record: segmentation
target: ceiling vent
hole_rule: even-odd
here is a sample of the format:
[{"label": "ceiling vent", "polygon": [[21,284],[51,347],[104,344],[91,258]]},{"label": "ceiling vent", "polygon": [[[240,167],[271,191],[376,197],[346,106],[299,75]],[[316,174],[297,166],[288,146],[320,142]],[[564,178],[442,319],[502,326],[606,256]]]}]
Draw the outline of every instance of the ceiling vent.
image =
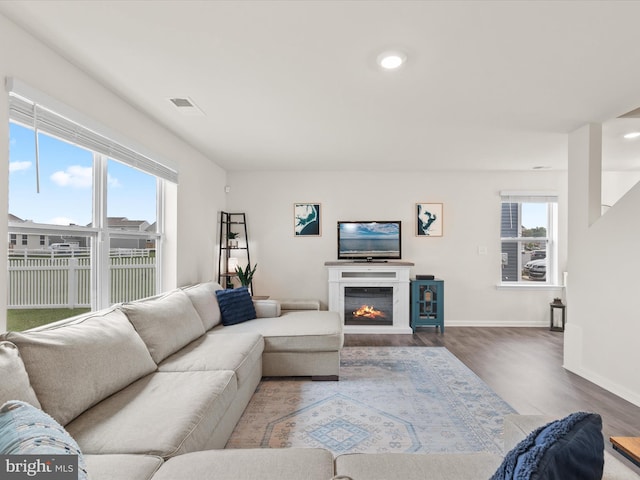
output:
[{"label": "ceiling vent", "polygon": [[175,98],[169,98],[169,100],[180,113],[184,115],[195,116],[203,116],[204,112],[188,97],[177,97]]}]

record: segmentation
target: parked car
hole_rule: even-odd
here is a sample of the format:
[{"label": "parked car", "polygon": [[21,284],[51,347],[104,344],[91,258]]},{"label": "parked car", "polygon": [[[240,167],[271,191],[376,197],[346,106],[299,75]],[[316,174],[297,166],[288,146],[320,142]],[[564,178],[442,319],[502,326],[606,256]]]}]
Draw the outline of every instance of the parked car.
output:
[{"label": "parked car", "polygon": [[546,258],[544,259],[531,260],[524,265],[522,275],[528,277],[532,280],[546,280]]},{"label": "parked car", "polygon": [[78,250],[79,248],[79,243],[77,242],[73,242],[69,243],[55,243],[51,244],[48,248],[51,250],[63,250],[67,251],[72,250]]},{"label": "parked car", "polygon": [[546,251],[544,250],[533,250],[531,253],[530,260],[545,259],[546,257]]}]

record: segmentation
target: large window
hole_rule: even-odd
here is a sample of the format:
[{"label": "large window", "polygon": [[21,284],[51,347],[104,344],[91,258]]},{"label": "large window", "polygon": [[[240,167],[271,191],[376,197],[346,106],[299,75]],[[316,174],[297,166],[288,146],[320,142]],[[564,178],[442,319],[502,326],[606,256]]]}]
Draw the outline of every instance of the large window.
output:
[{"label": "large window", "polygon": [[[9,214],[36,224],[90,226],[92,218],[93,152],[40,132],[36,134],[33,128],[11,122],[10,127],[10,172],[9,195]],[[36,159],[36,144],[38,148]]]},{"label": "large window", "polygon": [[9,254],[8,330],[20,330],[122,302],[153,295],[159,290],[158,268],[162,242],[162,225],[163,187],[165,181],[178,181],[175,172],[132,150],[18,95],[10,96]]},{"label": "large window", "polygon": [[557,254],[556,237],[557,196],[540,193],[515,193],[503,192],[501,196],[501,278],[502,284],[557,284],[556,261]]}]

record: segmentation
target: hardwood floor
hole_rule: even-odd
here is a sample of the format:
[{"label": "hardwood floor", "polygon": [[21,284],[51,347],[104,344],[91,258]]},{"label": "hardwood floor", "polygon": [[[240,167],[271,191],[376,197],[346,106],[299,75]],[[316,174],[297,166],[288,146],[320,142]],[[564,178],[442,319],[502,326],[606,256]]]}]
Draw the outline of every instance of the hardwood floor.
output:
[{"label": "hardwood floor", "polygon": [[[509,328],[447,327],[443,335],[432,328],[425,328],[412,335],[345,335],[345,346],[444,346],[481,378],[520,414],[542,414],[560,417],[576,411],[598,412],[603,418],[603,433],[607,450],[613,453],[609,440],[609,436],[640,436],[640,408],[616,396],[588,381],[562,368],[563,348],[563,333],[550,331],[545,328]],[[626,464],[632,467],[631,463],[623,459]],[[633,469],[640,474],[640,469]],[[620,454],[613,452],[620,458]]]}]

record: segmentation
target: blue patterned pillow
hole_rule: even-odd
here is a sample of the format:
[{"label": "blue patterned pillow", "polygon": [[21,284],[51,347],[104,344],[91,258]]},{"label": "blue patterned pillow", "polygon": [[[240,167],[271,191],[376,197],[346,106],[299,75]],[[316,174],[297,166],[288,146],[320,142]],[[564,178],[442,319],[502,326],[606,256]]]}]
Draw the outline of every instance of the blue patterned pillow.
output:
[{"label": "blue patterned pillow", "polygon": [[13,400],[6,403],[0,407],[0,454],[5,455],[78,455],[78,480],[89,480],[84,459],[79,447],[73,438],[69,435],[65,429],[50,416],[41,410],[25,402]]},{"label": "blue patterned pillow", "polygon": [[598,414],[578,412],[539,428],[531,433],[505,456],[504,461],[490,480],[601,480],[603,474],[604,458],[604,442],[602,434],[602,420]]},{"label": "blue patterned pillow", "polygon": [[247,287],[241,287],[236,289],[216,290],[216,295],[221,314],[222,324],[226,326],[237,324],[257,318],[255,308]]}]

